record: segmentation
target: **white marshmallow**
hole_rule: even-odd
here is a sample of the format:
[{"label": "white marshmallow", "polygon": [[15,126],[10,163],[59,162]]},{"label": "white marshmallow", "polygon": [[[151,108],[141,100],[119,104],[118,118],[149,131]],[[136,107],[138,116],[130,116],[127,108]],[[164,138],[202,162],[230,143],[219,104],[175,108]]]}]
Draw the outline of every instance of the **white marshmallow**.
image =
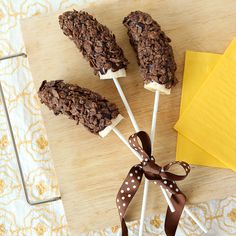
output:
[{"label": "white marshmallow", "polygon": [[99,135],[103,138],[108,135],[117,124],[120,123],[120,122],[123,118],[119,113],[118,116],[114,119],[111,120],[112,124],[106,127],[106,128],[99,132]]},{"label": "white marshmallow", "polygon": [[162,85],[154,81],[151,82],[147,84],[144,84],[144,88],[153,92],[159,91],[159,92],[163,94],[170,95],[171,91],[171,89],[169,89],[165,88],[165,85]]},{"label": "white marshmallow", "polygon": [[125,69],[121,69],[117,70],[119,71],[113,72],[110,68],[105,75],[104,73],[104,75],[99,72],[100,79],[111,79],[115,77],[116,78],[122,77],[126,77],[126,71]]}]

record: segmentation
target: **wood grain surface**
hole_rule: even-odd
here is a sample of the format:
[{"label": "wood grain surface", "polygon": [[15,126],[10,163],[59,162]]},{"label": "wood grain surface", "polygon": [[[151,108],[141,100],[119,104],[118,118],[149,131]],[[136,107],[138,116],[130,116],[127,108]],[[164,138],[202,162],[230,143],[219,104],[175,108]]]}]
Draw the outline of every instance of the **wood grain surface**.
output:
[{"label": "wood grain surface", "polygon": [[[94,4],[86,5],[82,8],[94,15],[101,23],[105,24],[112,30],[130,63],[127,72],[127,77],[119,79],[141,129],[150,132],[154,94],[143,89],[143,85],[138,68],[135,55],[130,46],[122,20],[130,11],[139,9],[150,13],[159,23],[171,39],[178,67],[177,76],[180,81],[169,96],[161,95],[160,100],[155,147],[154,153],[160,164],[164,164],[175,159],[176,140],[176,133],[172,128],[178,118],[181,92],[181,84],[184,61],[184,53],[186,49],[219,53],[223,53],[228,44],[236,34],[236,1],[230,0],[223,1],[217,0],[213,1],[209,0],[189,1],[184,0],[154,1],[148,0],[138,1],[122,1],[98,1]],[[136,158],[113,133],[103,139],[90,133],[82,126],[76,126],[74,122],[62,116],[55,116],[42,105],[42,111],[48,135],[49,142],[59,181],[63,201],[68,221],[73,235],[86,231],[119,224],[119,219],[115,205],[116,194],[124,178],[132,165],[137,163]],[[37,90],[42,80],[53,80],[60,79],[86,87],[98,92],[118,105],[122,114],[126,119],[117,127],[127,139],[134,131],[123,105],[112,81],[100,81],[98,77],[93,75],[92,70],[71,41],[63,34],[58,25],[58,17],[61,11],[51,15],[39,16],[23,20],[22,27],[25,43],[34,80]],[[236,192],[235,182],[236,174],[229,170],[194,166],[190,175],[187,179],[178,184],[187,196],[190,204],[231,195]],[[159,189],[151,184],[150,188],[147,214],[154,214],[164,210],[167,206]],[[139,219],[143,189],[141,188],[134,200],[127,215],[127,220]]]}]

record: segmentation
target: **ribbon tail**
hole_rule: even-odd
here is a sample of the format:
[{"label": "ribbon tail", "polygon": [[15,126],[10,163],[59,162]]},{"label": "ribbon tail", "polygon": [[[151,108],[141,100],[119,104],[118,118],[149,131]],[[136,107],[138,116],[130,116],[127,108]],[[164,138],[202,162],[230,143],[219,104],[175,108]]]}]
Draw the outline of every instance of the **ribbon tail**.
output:
[{"label": "ribbon tail", "polygon": [[142,178],[143,174],[143,170],[140,165],[137,165],[132,167],[124,181],[121,186],[118,193],[117,194],[116,203],[120,218],[121,223],[122,235],[123,236],[128,236],[128,230],[124,219],[126,211],[129,205],[139,188]]},{"label": "ribbon tail", "polygon": [[123,217],[121,221],[121,222],[122,236],[128,236],[128,229],[125,221]]},{"label": "ribbon tail", "polygon": [[182,193],[178,193],[180,194],[172,194],[171,199],[170,199],[175,209],[175,213],[174,211],[173,214],[168,206],[166,216],[165,223],[165,232],[167,236],[175,236],[176,231],[178,226],[179,221],[184,208],[186,202],[186,198],[184,194]]}]

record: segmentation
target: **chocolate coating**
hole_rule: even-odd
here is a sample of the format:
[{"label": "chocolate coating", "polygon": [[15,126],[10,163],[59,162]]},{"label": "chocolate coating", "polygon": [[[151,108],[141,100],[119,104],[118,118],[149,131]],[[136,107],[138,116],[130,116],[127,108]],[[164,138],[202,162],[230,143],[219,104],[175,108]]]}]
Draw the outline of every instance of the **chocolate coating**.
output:
[{"label": "chocolate coating", "polygon": [[64,114],[70,119],[76,120],[77,124],[81,123],[92,133],[97,134],[111,124],[111,120],[116,118],[120,112],[114,103],[110,103],[107,99],[96,93],[88,89],[79,87],[78,85],[69,84],[65,83],[61,80],[56,80],[51,82],[43,81],[39,89],[38,93],[41,103],[46,105],[49,109],[53,111],[55,115]]},{"label": "chocolate coating", "polygon": [[124,18],[123,24],[128,30],[128,35],[132,46],[137,54],[137,57],[140,68],[141,74],[143,78],[145,84],[147,84],[154,81],[165,86],[168,89],[175,85],[178,82],[175,76],[176,66],[172,48],[170,44],[171,40],[165,34],[161,29],[160,25],[148,14],[140,11],[134,11],[136,12],[131,12],[128,16]]},{"label": "chocolate coating", "polygon": [[124,68],[125,70],[127,67],[128,61],[125,57],[123,51],[116,42],[115,35],[111,33],[107,27],[101,24],[94,18],[86,12],[82,11],[68,11],[59,16],[59,23],[63,33],[71,39],[82,53],[93,69],[95,74],[99,73],[104,74],[110,69],[114,72]]}]

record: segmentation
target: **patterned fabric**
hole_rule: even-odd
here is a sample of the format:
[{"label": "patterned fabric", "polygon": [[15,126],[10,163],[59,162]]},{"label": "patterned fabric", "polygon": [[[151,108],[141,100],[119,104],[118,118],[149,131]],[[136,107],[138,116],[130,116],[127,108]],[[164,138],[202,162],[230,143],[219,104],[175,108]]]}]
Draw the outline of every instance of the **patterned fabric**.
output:
[{"label": "patterned fabric", "polygon": [[[198,236],[202,235],[213,236],[236,236],[236,196],[232,196],[221,200],[212,200],[212,201],[192,206],[188,205],[190,209],[205,225],[209,232],[205,235],[194,222],[183,212],[176,234],[176,236]],[[165,214],[160,214],[146,217],[144,225],[144,231],[143,236],[165,236],[164,230],[164,226]],[[119,236],[121,232],[120,226],[115,226],[102,231],[94,231],[87,234],[83,234],[83,236]],[[138,234],[139,226],[138,222],[133,222],[126,225],[129,227],[129,236],[137,236]]]},{"label": "patterned fabric", "polygon": [[[21,160],[31,200],[44,199],[50,197],[59,196],[58,184],[50,154],[47,137],[42,119],[38,101],[32,79],[27,59],[23,58],[12,59],[0,63],[0,79],[2,83],[8,107]],[[49,235],[58,236],[70,235],[61,200],[50,204],[31,207],[26,203],[23,191],[18,169],[6,123],[2,105],[0,100],[0,236],[6,235],[9,236],[27,235],[45,236]],[[12,54],[25,51],[19,20],[28,17],[43,13],[47,13],[61,9],[72,7],[73,4],[82,5],[87,1],[83,0],[28,0],[0,0],[0,56]],[[235,196],[220,200],[215,200],[192,207],[192,211],[205,223],[207,228],[211,229],[208,235],[220,236],[229,235],[236,235],[236,194]],[[144,235],[164,235],[163,226],[164,218],[164,214],[146,217]],[[188,235],[203,235],[200,230],[184,213],[177,232],[177,236]],[[114,236],[118,236],[120,232],[120,227],[114,226],[107,229],[83,234],[81,235],[96,236],[105,235]],[[131,236],[138,235],[138,221],[128,224]],[[117,217],[117,224],[119,220]]]}]

